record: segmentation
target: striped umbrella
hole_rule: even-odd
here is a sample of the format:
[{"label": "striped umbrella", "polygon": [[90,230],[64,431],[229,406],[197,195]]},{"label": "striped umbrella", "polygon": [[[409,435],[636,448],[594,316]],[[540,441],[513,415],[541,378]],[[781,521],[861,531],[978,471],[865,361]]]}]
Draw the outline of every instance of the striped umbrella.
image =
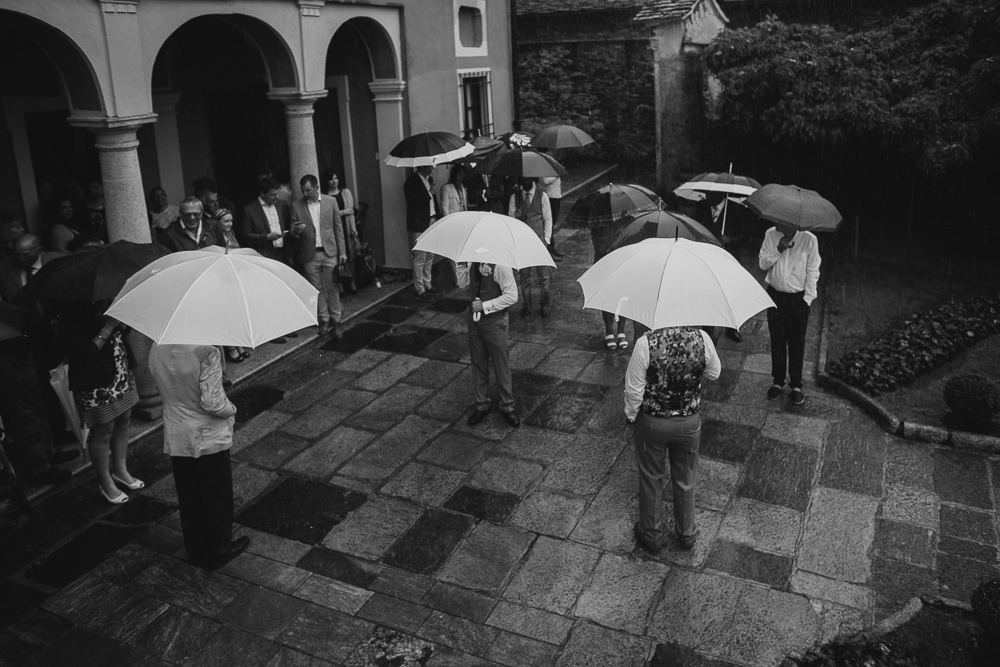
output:
[{"label": "striped umbrella", "polygon": [[604,228],[619,222],[628,215],[646,211],[654,211],[664,208],[662,200],[656,193],[642,186],[631,184],[616,184],[612,183],[586,195],[577,201],[570,210],[566,219],[566,223],[587,227],[593,232]]},{"label": "striped umbrella", "polygon": [[554,158],[549,155],[528,149],[515,148],[505,152],[488,161],[481,169],[482,173],[515,177],[530,177],[563,176],[567,174],[565,168]]},{"label": "striped umbrella", "polygon": [[594,143],[594,139],[584,131],[570,125],[556,125],[545,128],[532,138],[529,144],[533,147],[553,149],[576,148]]},{"label": "striped umbrella", "polygon": [[472,153],[474,149],[472,145],[453,134],[445,132],[424,132],[405,138],[395,146],[384,160],[385,164],[395,167],[409,167],[434,166],[452,161]]},{"label": "striped umbrella", "polygon": [[611,244],[611,250],[636,243],[649,238],[660,238],[673,239],[682,238],[722,247],[721,243],[707,228],[688,216],[674,212],[658,210],[626,217],[623,221],[625,225]]},{"label": "striped umbrella", "polygon": [[716,192],[736,195],[745,197],[750,195],[762,186],[755,179],[727,172],[722,173],[702,173],[677,188],[673,191],[680,196],[685,196],[681,191],[710,192]]}]

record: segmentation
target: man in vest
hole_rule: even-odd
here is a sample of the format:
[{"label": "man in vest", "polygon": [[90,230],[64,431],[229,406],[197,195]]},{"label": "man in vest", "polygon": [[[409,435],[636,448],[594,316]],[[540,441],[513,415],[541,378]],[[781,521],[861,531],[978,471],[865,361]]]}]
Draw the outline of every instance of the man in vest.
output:
[{"label": "man in vest", "polygon": [[809,231],[798,231],[789,225],[779,224],[767,231],[759,255],[759,267],[766,272],[767,292],[777,307],[767,309],[767,320],[770,339],[773,383],[765,395],[771,402],[781,396],[787,374],[790,386],[789,400],[795,405],[801,405],[805,399],[802,389],[802,379],[806,331],[811,304],[816,297],[821,262],[817,237]]},{"label": "man in vest", "polygon": [[681,549],[692,549],[699,535],[695,521],[695,488],[701,427],[700,396],[702,378],[717,380],[721,371],[721,363],[714,344],[706,331],[691,327],[671,327],[650,331],[636,341],[625,378],[625,416],[634,425],[635,453],[640,480],[639,497],[639,519],[633,528],[637,544],[656,555],[664,546],[663,515],[663,484],[666,473],[666,461],[669,456],[675,534]]},{"label": "man in vest", "polygon": [[[547,248],[551,246],[552,234],[552,217],[550,203],[546,194],[536,187],[535,178],[522,178],[509,201],[508,215],[516,218],[528,225],[537,233]],[[548,317],[551,313],[549,292],[550,272],[548,266],[525,267],[519,271],[524,297],[524,304],[521,311],[521,317],[530,315],[533,308],[533,293],[536,289],[540,292],[539,300],[542,317]],[[537,288],[534,285],[537,278]]]},{"label": "man in vest", "polygon": [[491,405],[487,393],[489,385],[489,365],[492,360],[499,390],[501,416],[511,427],[519,427],[520,419],[515,408],[509,359],[508,336],[509,323],[507,309],[517,303],[518,297],[517,288],[512,269],[497,265],[473,263],[470,269],[470,286],[472,303],[467,324],[471,362],[475,394],[475,408],[468,420],[469,427],[481,423],[489,413]]}]

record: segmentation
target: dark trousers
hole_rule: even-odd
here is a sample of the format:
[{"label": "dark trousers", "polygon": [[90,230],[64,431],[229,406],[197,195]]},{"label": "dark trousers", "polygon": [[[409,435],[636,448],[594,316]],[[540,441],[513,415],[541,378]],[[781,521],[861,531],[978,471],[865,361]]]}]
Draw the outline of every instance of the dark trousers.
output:
[{"label": "dark trousers", "polygon": [[190,564],[199,565],[224,552],[229,548],[232,538],[232,525],[234,514],[232,475],[229,450],[199,457],[171,457],[184,541]]},{"label": "dark trousers", "polygon": [[553,225],[553,229],[554,231],[558,221],[559,215],[561,207],[561,198],[556,198],[550,197],[549,199]]},{"label": "dark trousers", "polygon": [[659,418],[640,412],[635,422],[634,437],[635,454],[639,473],[639,526],[641,534],[650,544],[660,545],[663,537],[663,500],[666,466],[669,461],[675,531],[678,536],[690,537],[697,533],[695,516],[697,469],[701,430],[701,417],[699,413],[683,417]]},{"label": "dark trousers", "polygon": [[16,442],[17,448],[11,452],[16,464],[22,466],[22,472],[28,476],[40,474],[49,468],[48,460],[52,452],[52,437],[47,420],[36,367],[31,357],[21,358],[0,354],[0,415],[8,432]]},{"label": "dark trousers", "polygon": [[512,385],[512,376],[509,361],[508,335],[509,321],[505,311],[501,316],[484,323],[468,322],[468,335],[472,373],[475,393],[476,409],[481,410],[489,409],[490,403],[488,396],[490,360],[492,360],[498,386],[500,401],[499,409],[503,412],[510,412],[514,410],[515,402]]},{"label": "dark trousers", "polygon": [[804,358],[805,340],[810,307],[804,300],[804,292],[791,293],[781,292],[769,286],[767,292],[777,306],[767,310],[767,320],[771,346],[772,374],[774,385],[785,386],[786,370],[790,380],[789,384],[792,389],[801,389]]}]

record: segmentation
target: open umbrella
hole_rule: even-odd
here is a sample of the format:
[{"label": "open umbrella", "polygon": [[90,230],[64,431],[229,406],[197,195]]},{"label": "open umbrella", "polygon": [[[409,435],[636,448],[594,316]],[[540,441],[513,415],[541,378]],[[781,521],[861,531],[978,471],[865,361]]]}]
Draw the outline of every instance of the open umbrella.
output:
[{"label": "open umbrella", "polygon": [[249,249],[228,250],[212,247],[201,250],[173,253],[150,264],[130,279],[106,313],[162,344],[193,344],[253,347],[293,331],[317,324],[317,290],[297,272],[283,263],[268,259]]},{"label": "open umbrella", "polygon": [[835,206],[816,192],[793,185],[768,184],[755,192],[746,201],[747,207],[760,217],[775,223],[787,224],[803,231],[824,232],[835,232],[844,219]]},{"label": "open umbrella", "polygon": [[566,220],[567,224],[588,227],[592,232],[618,222],[626,216],[645,211],[655,211],[664,207],[661,199],[656,193],[642,186],[631,184],[616,184],[612,183],[593,192],[589,193],[575,202],[568,214]]},{"label": "open umbrella", "polygon": [[483,165],[482,172],[494,175],[501,175],[515,177],[532,177],[563,176],[568,173],[559,162],[549,155],[528,149],[516,148],[498,155]]},{"label": "open umbrella", "polygon": [[659,211],[643,212],[623,219],[624,226],[618,232],[610,247],[612,250],[623,246],[637,243],[650,238],[683,238],[722,247],[721,243],[707,228],[688,216],[674,212],[658,210]]},{"label": "open umbrella", "polygon": [[472,140],[473,152],[456,161],[466,163],[473,163],[484,162],[508,150],[507,145],[502,141],[488,137],[480,136]]},{"label": "open umbrella", "polygon": [[555,125],[543,129],[531,139],[530,146],[535,147],[553,149],[576,148],[594,143],[594,139],[584,131],[570,125]]},{"label": "open umbrella", "polygon": [[721,193],[726,195],[721,230],[724,235],[728,208],[728,203],[730,199],[740,202],[761,187],[758,181],[751,178],[732,173],[732,165],[730,165],[730,171],[722,173],[715,172],[699,174],[674,190],[674,194],[690,201],[700,201],[705,198],[705,193]]},{"label": "open umbrella", "polygon": [[98,248],[53,259],[42,266],[33,278],[26,291],[34,296],[44,298],[56,298],[92,302],[113,299],[132,275],[155,260],[167,254],[166,250],[157,244],[147,243],[140,244],[121,240]]},{"label": "open umbrella", "polygon": [[749,318],[774,304],[754,277],[727,251],[713,245],[681,239],[649,239],[614,250],[597,262],[578,279],[584,291],[584,307],[600,310],[637,321],[653,329],[671,326],[718,326],[737,328]]},{"label": "open umbrella", "polygon": [[507,133],[501,134],[497,138],[506,144],[510,148],[521,148],[529,146],[533,136],[530,132],[520,131],[515,131]]},{"label": "open umbrella", "polygon": [[461,158],[473,152],[474,147],[456,135],[446,132],[423,132],[404,139],[394,147],[384,161],[389,166],[404,167],[434,166]]},{"label": "open umbrella", "polygon": [[550,253],[538,236],[529,226],[515,218],[490,212],[474,211],[461,211],[446,216],[435,222],[417,239],[415,250],[429,252],[447,257],[457,262],[475,262],[497,264],[517,269],[533,266],[555,266]]}]

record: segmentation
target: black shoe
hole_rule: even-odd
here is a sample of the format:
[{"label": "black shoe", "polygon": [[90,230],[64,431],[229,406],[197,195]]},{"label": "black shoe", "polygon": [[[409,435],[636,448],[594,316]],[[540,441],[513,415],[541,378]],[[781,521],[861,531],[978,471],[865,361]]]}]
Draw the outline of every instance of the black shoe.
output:
[{"label": "black shoe", "polygon": [[530,316],[532,312],[532,305],[529,303],[525,303],[521,311],[520,316],[525,317]]},{"label": "black shoe", "polygon": [[444,292],[441,290],[433,288],[429,288],[424,292],[433,296],[438,296],[443,294]]},{"label": "black shoe", "polygon": [[331,321],[330,324],[329,330],[331,337],[338,340],[343,339],[343,333],[339,323]]},{"label": "black shoe", "polygon": [[542,305],[540,312],[541,316],[545,318],[549,317],[551,313],[551,309],[549,305],[544,305],[543,307]]},{"label": "black shoe", "polygon": [[767,391],[766,397],[768,401],[773,401],[780,397],[783,391],[783,385],[773,384]]},{"label": "black shoe", "polygon": [[695,545],[700,532],[697,529],[694,534],[689,536],[677,535],[678,546],[683,550],[691,550]]},{"label": "black shoe", "polygon": [[743,342],[743,337],[741,333],[740,333],[738,329],[727,329],[727,337],[735,342],[739,343]]},{"label": "black shoe", "polygon": [[292,332],[285,335],[288,338],[296,338],[300,335],[296,332]]},{"label": "black shoe", "polygon": [[641,533],[638,522],[634,523],[633,531],[634,537],[638,546],[655,555],[659,553],[662,549],[662,545],[656,546],[650,543]]},{"label": "black shoe", "polygon": [[204,566],[207,569],[214,570],[221,567],[238,556],[246,550],[250,542],[250,538],[246,536],[241,537],[232,541],[228,549],[212,558],[208,559]]},{"label": "black shoe", "polygon": [[798,388],[795,388],[791,390],[789,397],[790,402],[794,405],[799,405],[803,404],[805,399],[804,394],[802,390]]},{"label": "black shoe", "polygon": [[31,484],[46,486],[62,484],[72,479],[72,473],[68,471],[51,467],[42,473],[28,478],[28,480]]},{"label": "black shoe", "polygon": [[49,464],[54,466],[63,464],[74,460],[79,457],[80,451],[75,449],[73,450],[69,450],[57,451],[53,456],[49,458]]},{"label": "black shoe", "polygon": [[475,409],[468,419],[467,423],[469,427],[475,426],[482,422],[486,418],[490,411],[489,409]]},{"label": "black shoe", "polygon": [[516,428],[520,426],[521,422],[518,414],[514,410],[509,412],[501,412],[501,415],[505,422],[512,427]]},{"label": "black shoe", "polygon": [[227,389],[233,386],[233,381],[227,378],[224,378],[222,383],[223,389]]},{"label": "black shoe", "polygon": [[433,295],[427,292],[418,292],[416,295],[416,299],[424,301],[428,301],[433,299]]},{"label": "black shoe", "polygon": [[268,342],[275,344],[285,344],[288,340],[284,337],[280,337],[273,339]]}]

